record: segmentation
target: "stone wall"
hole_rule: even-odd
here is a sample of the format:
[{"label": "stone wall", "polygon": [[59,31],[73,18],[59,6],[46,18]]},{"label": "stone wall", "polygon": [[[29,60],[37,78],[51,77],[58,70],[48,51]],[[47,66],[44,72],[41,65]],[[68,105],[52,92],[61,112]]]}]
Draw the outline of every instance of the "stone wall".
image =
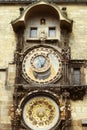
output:
[{"label": "stone wall", "polygon": [[20,12],[19,14],[19,6],[15,6],[15,5],[13,6],[0,6],[0,130],[11,130],[10,122],[9,109],[12,103],[14,86],[13,87],[15,76],[15,72],[14,74],[15,70],[14,72],[15,67],[13,67],[13,69],[12,70],[12,66],[11,64],[13,63],[14,57],[14,53],[16,46],[16,42],[17,44],[16,38],[11,25],[11,21],[15,19],[19,16]]},{"label": "stone wall", "polygon": [[[19,9],[22,6],[12,5],[0,5],[0,130],[11,130],[10,122],[9,109],[12,103],[13,93],[14,88],[15,72],[15,67],[17,67],[13,64],[14,58],[14,52],[16,48],[17,39],[16,38],[15,33],[14,33],[11,25],[11,21],[16,19],[20,14]],[[73,24],[73,31],[70,35],[70,39],[71,55],[72,59],[87,59],[87,6],[77,5],[63,5],[67,7],[68,17],[74,21]],[[82,119],[87,118],[87,96],[85,96],[83,100],[74,102],[75,101],[71,101],[72,114],[72,118],[73,122],[72,121],[73,129],[74,130],[78,130],[76,129],[82,130],[86,130],[87,128],[82,128],[81,121]],[[87,80],[87,68],[85,68],[85,79]],[[59,7],[62,8],[61,4]],[[85,82],[87,83],[87,81]]]},{"label": "stone wall", "polygon": [[16,40],[15,33],[14,33],[11,25],[11,21],[17,18],[20,14],[19,10],[19,6],[0,6],[0,66],[1,70],[3,68],[8,68],[8,63],[12,63],[13,62],[14,54],[14,53],[16,46],[17,41]]},{"label": "stone wall", "polygon": [[72,6],[67,6],[67,10],[69,18],[73,19],[73,31],[71,35],[70,36],[70,42],[71,50],[72,56],[71,54],[72,58],[73,59],[87,59],[87,50],[86,52],[87,48],[87,39],[86,41],[87,33],[87,13],[86,15],[87,10],[87,6],[82,6],[78,5],[74,6],[76,5]]}]

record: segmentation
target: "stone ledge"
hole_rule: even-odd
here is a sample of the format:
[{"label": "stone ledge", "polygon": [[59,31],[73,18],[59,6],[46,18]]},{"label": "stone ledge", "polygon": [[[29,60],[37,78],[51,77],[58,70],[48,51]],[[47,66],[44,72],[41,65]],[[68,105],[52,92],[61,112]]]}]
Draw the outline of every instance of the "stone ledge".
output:
[{"label": "stone ledge", "polygon": [[[15,4],[13,3],[18,4],[24,3],[22,4],[28,3],[29,4],[39,1],[37,0],[38,1],[34,0],[33,1],[31,0],[0,0],[0,3],[3,4]],[[69,4],[73,3],[75,4],[82,3],[80,4],[84,3],[87,3],[87,1],[85,0],[65,0],[67,1],[63,0],[48,0],[48,2],[52,2],[57,4],[60,3],[60,4],[63,3],[71,3]]]}]

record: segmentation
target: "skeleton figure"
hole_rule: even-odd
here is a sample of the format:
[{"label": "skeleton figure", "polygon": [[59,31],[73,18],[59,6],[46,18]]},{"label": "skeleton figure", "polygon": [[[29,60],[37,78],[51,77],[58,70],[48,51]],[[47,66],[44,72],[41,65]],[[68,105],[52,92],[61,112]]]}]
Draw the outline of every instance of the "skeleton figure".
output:
[{"label": "skeleton figure", "polygon": [[62,49],[62,54],[63,58],[65,61],[69,61],[70,57],[70,48],[66,48],[68,49]]}]

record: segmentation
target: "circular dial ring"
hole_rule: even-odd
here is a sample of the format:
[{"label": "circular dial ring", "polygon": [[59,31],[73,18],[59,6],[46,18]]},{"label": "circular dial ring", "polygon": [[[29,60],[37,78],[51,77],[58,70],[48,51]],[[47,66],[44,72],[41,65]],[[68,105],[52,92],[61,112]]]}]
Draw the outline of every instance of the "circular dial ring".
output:
[{"label": "circular dial ring", "polygon": [[[22,63],[22,67],[23,77],[29,82],[33,82],[31,83],[38,84],[43,83],[45,84],[52,83],[60,79],[60,78],[62,74],[62,64],[59,52],[55,49],[49,46],[35,46],[35,48],[31,48],[33,49],[29,51],[25,56]],[[36,77],[40,77],[39,74],[40,73],[44,74],[44,76],[42,76],[42,78],[36,78]],[[43,77],[47,74],[45,73],[50,73],[49,76],[48,75],[46,79],[46,76],[44,79]],[[36,76],[35,78],[34,73],[35,72],[36,72]],[[50,69],[50,72],[49,71]]]},{"label": "circular dial ring", "polygon": [[34,54],[30,61],[32,68],[35,72],[39,72],[38,73],[47,71],[50,67],[50,60],[47,54],[41,53],[40,54],[36,53],[37,54]]},{"label": "circular dial ring", "polygon": [[54,128],[58,127],[60,119],[60,110],[59,103],[57,95],[56,96],[53,92],[47,91],[33,91],[33,92],[24,97],[23,100],[22,99],[19,106],[21,110],[22,108],[22,120],[24,124],[27,127],[25,128],[29,128],[33,130],[52,130]]}]

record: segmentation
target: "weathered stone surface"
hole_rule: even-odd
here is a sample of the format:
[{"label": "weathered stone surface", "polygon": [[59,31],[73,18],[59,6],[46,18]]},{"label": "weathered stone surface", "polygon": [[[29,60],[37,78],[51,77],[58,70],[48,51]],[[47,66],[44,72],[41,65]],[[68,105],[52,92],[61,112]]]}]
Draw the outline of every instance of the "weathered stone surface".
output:
[{"label": "weathered stone surface", "polygon": [[20,12],[19,14],[19,6],[15,6],[16,5],[12,6],[0,6],[0,68],[6,68],[8,67],[8,63],[12,63],[14,58],[14,53],[17,41],[16,42],[16,38],[11,25],[11,21],[15,19],[19,16]]},{"label": "weathered stone surface", "polygon": [[6,74],[8,74],[4,71],[5,72],[1,71],[0,72],[0,130],[10,130],[11,129],[10,122],[9,109],[13,101],[12,102],[13,98],[13,94],[12,96],[13,92],[13,88],[14,90],[13,86],[10,86],[9,90],[8,87],[6,85]]},{"label": "weathered stone surface", "polygon": [[[20,14],[19,13],[19,8],[22,6],[16,5],[0,5],[0,67],[1,69],[5,68],[9,68],[9,63],[13,63],[14,57],[14,52],[16,48],[17,39],[16,38],[15,33],[14,33],[11,25],[11,21],[16,19]],[[68,7],[67,8],[68,17],[73,20],[73,31],[70,35],[70,39],[71,55],[72,59],[87,59],[87,6],[83,5],[62,5],[64,6]],[[0,71],[0,130],[11,130],[9,112],[9,108],[12,103],[12,97],[14,86],[13,87],[15,76],[15,74],[12,70],[9,74],[9,77],[7,77],[7,71]],[[72,118],[73,122],[72,121],[73,129],[74,130],[87,130],[84,128],[82,129],[81,123],[81,119],[87,118],[87,97],[86,95],[82,101],[71,101],[72,114]],[[87,68],[84,69],[85,75],[85,81],[87,85]],[[9,82],[11,79],[10,85],[11,85],[10,87],[6,85],[7,78]],[[60,7],[61,8],[62,8],[61,4]]]},{"label": "weathered stone surface", "polygon": [[75,120],[80,120],[86,118],[87,118],[87,96],[85,96],[83,100],[77,101],[71,101],[72,117],[72,119]]},{"label": "weathered stone surface", "polygon": [[86,41],[87,33],[87,16],[86,14],[87,10],[87,6],[83,6],[77,5],[79,6],[75,5],[77,6],[73,5],[75,6],[70,5],[72,6],[67,6],[67,8],[69,19],[70,17],[73,21],[73,31],[71,35],[70,36],[70,45],[72,49],[71,50],[71,54],[72,52],[71,57],[74,59],[87,59],[87,50],[86,52],[87,48],[87,42],[86,44],[87,39]]}]

